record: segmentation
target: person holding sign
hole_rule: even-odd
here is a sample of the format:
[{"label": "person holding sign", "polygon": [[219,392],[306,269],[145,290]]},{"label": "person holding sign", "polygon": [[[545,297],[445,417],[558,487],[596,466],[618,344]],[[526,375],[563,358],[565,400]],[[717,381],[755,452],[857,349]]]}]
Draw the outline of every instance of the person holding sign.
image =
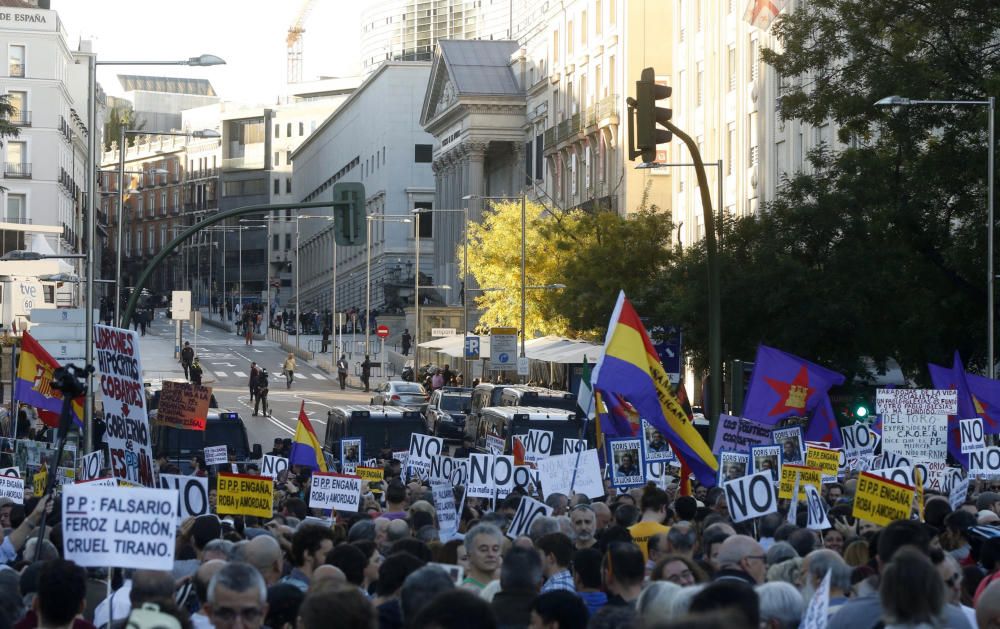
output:
[{"label": "person holding sign", "polygon": [[44,514],[45,514],[52,496],[48,495],[40,499],[31,513],[21,523],[18,527],[8,535],[4,536],[0,545],[0,563],[10,563],[16,560],[19,553],[34,529],[38,527]]}]

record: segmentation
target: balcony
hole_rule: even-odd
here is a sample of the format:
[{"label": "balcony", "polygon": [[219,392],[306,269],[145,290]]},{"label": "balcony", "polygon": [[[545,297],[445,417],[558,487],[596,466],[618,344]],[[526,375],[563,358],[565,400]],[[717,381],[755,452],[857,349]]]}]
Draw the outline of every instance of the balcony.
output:
[{"label": "balcony", "polygon": [[31,127],[31,111],[18,110],[11,115],[7,120],[8,123],[14,126],[21,127]]},{"label": "balcony", "polygon": [[4,174],[5,178],[14,179],[32,179],[32,163],[5,162]]}]

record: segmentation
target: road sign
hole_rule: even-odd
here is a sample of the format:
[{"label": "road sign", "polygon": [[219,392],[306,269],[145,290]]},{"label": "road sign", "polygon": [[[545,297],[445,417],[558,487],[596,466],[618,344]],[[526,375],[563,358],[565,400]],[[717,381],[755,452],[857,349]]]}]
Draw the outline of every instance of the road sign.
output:
[{"label": "road sign", "polygon": [[172,320],[189,320],[191,309],[191,291],[172,291],[171,316]]},{"label": "road sign", "polygon": [[508,370],[516,366],[517,350],[517,328],[491,328],[491,347],[490,370]]},{"label": "road sign", "polygon": [[526,376],[530,375],[530,368],[529,359],[526,357],[517,357],[517,374],[520,376]]},{"label": "road sign", "polygon": [[465,338],[465,358],[468,360],[478,360],[480,357],[480,340],[478,336],[469,336]]},{"label": "road sign", "polygon": [[389,336],[389,330],[388,326],[383,324],[378,326],[376,332],[378,337],[384,339]]},{"label": "road sign", "polygon": [[431,328],[431,337],[442,337],[453,336],[457,335],[457,330],[454,328]]}]

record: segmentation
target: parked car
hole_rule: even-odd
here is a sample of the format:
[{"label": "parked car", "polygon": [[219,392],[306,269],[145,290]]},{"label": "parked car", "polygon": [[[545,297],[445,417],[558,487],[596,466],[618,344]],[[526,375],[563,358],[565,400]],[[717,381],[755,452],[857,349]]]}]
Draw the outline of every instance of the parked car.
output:
[{"label": "parked car", "polygon": [[443,387],[432,393],[425,414],[427,431],[435,436],[441,437],[461,439],[464,434],[466,420],[471,410],[472,388],[450,387]]},{"label": "parked car", "polygon": [[428,395],[422,384],[398,380],[385,382],[374,390],[370,403],[374,405],[393,406],[403,406],[419,408],[422,412],[426,407],[428,402]]}]

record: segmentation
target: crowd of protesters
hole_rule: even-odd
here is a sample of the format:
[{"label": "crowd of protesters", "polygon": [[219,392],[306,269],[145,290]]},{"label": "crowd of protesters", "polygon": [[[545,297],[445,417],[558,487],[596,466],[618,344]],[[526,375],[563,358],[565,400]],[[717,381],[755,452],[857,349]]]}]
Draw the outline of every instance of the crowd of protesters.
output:
[{"label": "crowd of protesters", "polygon": [[[206,627],[339,628],[580,627],[665,627],[798,628],[817,589],[829,574],[828,627],[840,629],[1000,626],[1000,514],[1000,496],[989,483],[974,480],[966,503],[953,511],[947,497],[927,491],[923,520],[898,520],[882,528],[851,517],[855,478],[822,486],[831,527],[821,531],[806,529],[807,510],[800,508],[792,524],[784,511],[740,523],[730,521],[725,493],[719,488],[696,487],[691,496],[680,496],[676,483],[615,490],[598,499],[552,494],[544,497],[552,515],[536,517],[525,534],[512,539],[506,534],[523,496],[516,492],[491,507],[490,500],[462,496],[462,487],[455,487],[455,504],[462,505],[457,536],[442,540],[429,484],[404,477],[399,460],[384,464],[385,481],[369,484],[358,513],[326,513],[308,508],[309,470],[295,469],[275,480],[274,511],[270,519],[208,514],[183,521],[178,528],[173,572],[85,570],[63,559],[59,501],[29,497],[23,506],[7,502],[1,506],[0,627]],[[35,531],[44,516],[49,526],[39,549]],[[277,440],[274,454],[286,454],[288,444]],[[210,477],[209,501],[215,510],[214,479]]]}]

